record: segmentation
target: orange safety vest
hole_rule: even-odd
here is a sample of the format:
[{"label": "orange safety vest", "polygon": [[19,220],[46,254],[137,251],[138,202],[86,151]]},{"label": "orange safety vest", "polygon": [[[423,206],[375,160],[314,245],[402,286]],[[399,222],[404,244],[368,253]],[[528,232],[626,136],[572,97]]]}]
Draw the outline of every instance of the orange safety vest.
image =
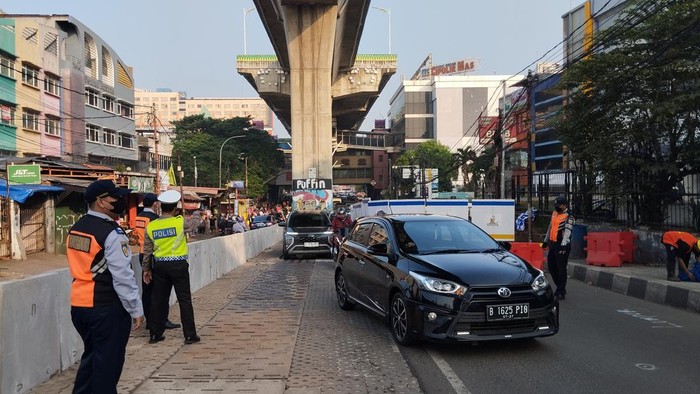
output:
[{"label": "orange safety vest", "polygon": [[678,242],[681,241],[686,244],[692,248],[699,240],[691,234],[686,232],[676,231],[668,231],[663,234],[662,239],[662,243],[671,246],[678,247]]},{"label": "orange safety vest", "polygon": [[549,235],[548,237],[550,242],[562,242],[559,238],[563,231],[565,227],[566,222],[569,216],[568,211],[563,213],[559,213],[554,211],[551,218]]},{"label": "orange safety vest", "polygon": [[71,275],[73,279],[71,290],[71,305],[78,307],[88,307],[117,304],[121,302],[113,285],[113,279],[105,258],[105,242],[109,234],[119,227],[117,223],[103,218],[88,214],[80,218],[70,229],[66,242],[67,248],[67,257]]},{"label": "orange safety vest", "polygon": [[135,226],[134,231],[138,238],[138,242],[140,247],[139,252],[143,255],[144,247],[144,243],[146,228],[151,221],[156,219],[159,217],[157,214],[150,212],[143,212],[135,218]]}]

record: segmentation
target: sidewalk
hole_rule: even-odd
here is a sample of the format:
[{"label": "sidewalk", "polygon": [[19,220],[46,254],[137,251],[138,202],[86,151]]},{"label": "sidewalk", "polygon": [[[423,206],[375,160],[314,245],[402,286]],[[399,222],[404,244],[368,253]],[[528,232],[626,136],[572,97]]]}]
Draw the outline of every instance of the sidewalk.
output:
[{"label": "sidewalk", "polygon": [[585,282],[590,285],[607,289],[623,294],[656,303],[669,305],[695,312],[700,312],[700,282],[671,282],[666,280],[666,266],[651,266],[636,264],[624,264],[620,267],[604,267],[587,265],[584,259],[570,259],[568,267],[568,277]]}]

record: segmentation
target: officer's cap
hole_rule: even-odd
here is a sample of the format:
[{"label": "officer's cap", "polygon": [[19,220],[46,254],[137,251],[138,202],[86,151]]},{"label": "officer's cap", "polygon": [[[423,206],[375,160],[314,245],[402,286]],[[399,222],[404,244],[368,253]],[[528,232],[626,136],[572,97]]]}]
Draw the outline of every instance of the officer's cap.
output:
[{"label": "officer's cap", "polygon": [[175,190],[167,190],[159,195],[157,200],[164,204],[174,204],[180,201],[181,197],[181,193]]},{"label": "officer's cap", "polygon": [[118,187],[112,180],[98,180],[91,183],[85,190],[85,200],[89,203],[95,202],[97,198],[101,198],[109,196],[120,198],[127,195],[131,192],[131,189],[123,188]]},{"label": "officer's cap", "polygon": [[151,204],[157,201],[158,201],[158,197],[156,194],[152,193],[145,193],[143,197],[143,203],[146,204]]},{"label": "officer's cap", "polygon": [[563,205],[567,204],[567,200],[565,196],[557,196],[554,201],[555,205]]}]

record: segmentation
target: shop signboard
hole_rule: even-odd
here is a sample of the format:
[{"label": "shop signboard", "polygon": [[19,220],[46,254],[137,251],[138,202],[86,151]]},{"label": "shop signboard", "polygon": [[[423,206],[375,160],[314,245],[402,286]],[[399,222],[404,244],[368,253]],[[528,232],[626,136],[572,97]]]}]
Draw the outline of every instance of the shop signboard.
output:
[{"label": "shop signboard", "polygon": [[8,179],[10,184],[41,184],[41,166],[33,164],[31,165],[7,165],[7,171]]}]

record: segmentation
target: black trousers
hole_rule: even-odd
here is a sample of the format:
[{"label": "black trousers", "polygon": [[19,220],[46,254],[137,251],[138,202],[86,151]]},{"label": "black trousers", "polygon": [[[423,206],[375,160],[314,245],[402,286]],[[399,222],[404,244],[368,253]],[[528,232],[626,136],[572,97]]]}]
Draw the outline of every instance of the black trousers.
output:
[{"label": "black trousers", "polygon": [[[141,278],[142,282],[142,303],[144,311],[144,316],[146,320],[146,324],[149,325],[150,323],[150,312],[152,300],[152,296],[154,283],[153,278],[149,284],[143,283],[143,274]],[[143,261],[143,254],[139,254],[139,262],[142,263]],[[166,311],[166,321],[168,320],[169,310],[168,308]]]},{"label": "black trousers", "polygon": [[157,262],[153,264],[152,271],[154,284],[151,303],[151,321],[149,324],[150,335],[161,336],[165,330],[164,326],[168,315],[170,293],[172,288],[174,287],[180,310],[182,327],[185,339],[196,335],[196,330],[190,289],[189,264],[185,259],[179,261]]},{"label": "black trousers", "polygon": [[[667,245],[669,244],[664,244],[666,251],[667,258],[666,262],[667,274],[669,278],[676,276],[676,268],[677,264],[678,254],[677,255],[678,250],[675,246]],[[685,263],[687,268],[689,267],[690,253],[688,253],[687,258],[685,256],[681,257]],[[681,270],[679,266],[678,271],[680,274]]]},{"label": "black trousers", "polygon": [[131,329],[132,320],[129,314],[120,303],[106,306],[86,307],[71,307],[71,316],[73,324],[82,339],[84,346],[84,350],[74,384],[73,393],[117,393],[117,385],[120,378],[125,358],[125,352]]},{"label": "black trousers", "polygon": [[556,285],[555,294],[566,295],[567,273],[568,258],[571,250],[571,244],[567,244],[565,247],[557,243],[550,242],[548,245],[549,247],[547,258],[549,272],[555,285]]}]

